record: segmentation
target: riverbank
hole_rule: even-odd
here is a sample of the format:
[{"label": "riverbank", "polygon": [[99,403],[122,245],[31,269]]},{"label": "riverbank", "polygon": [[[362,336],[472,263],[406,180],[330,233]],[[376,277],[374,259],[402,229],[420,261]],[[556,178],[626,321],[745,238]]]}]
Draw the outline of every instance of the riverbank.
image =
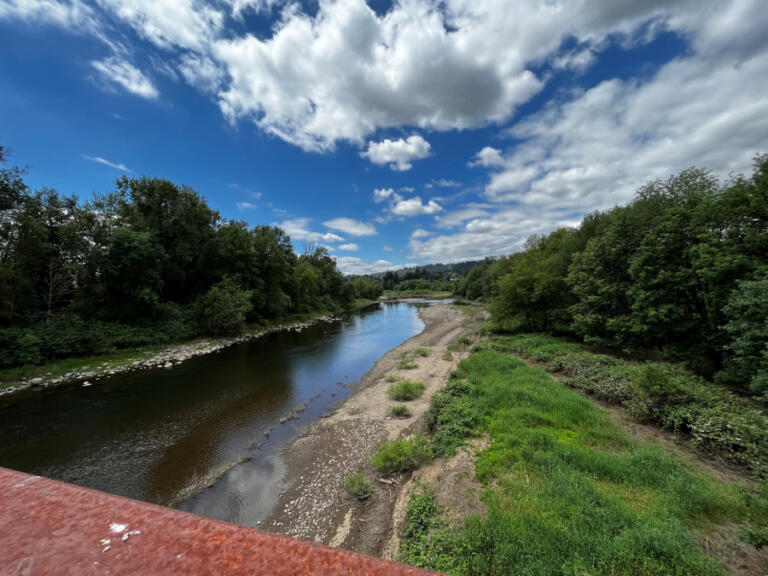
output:
[{"label": "riverbank", "polygon": [[[0,396],[38,387],[45,388],[69,383],[82,382],[84,386],[89,386],[104,378],[138,370],[162,368],[170,369],[192,358],[217,352],[230,346],[252,340],[278,331],[289,330],[300,331],[316,323],[335,320],[342,316],[331,314],[325,314],[304,318],[291,320],[264,327],[251,327],[238,336],[197,339],[179,344],[149,346],[133,349],[120,350],[114,353],[84,358],[70,358],[39,366],[27,367],[32,373],[24,378],[19,376],[25,368],[0,370]],[[376,304],[372,301],[364,301],[347,313],[356,312]]]},{"label": "riverbank", "polygon": [[[284,449],[286,471],[284,482],[287,486],[270,517],[259,526],[270,531],[380,556],[395,533],[395,507],[404,484],[396,478],[379,480],[368,463],[382,441],[400,438],[419,428],[432,396],[445,382],[458,363],[468,352],[468,336],[476,332],[482,321],[482,314],[472,315],[447,304],[437,304],[420,310],[425,330],[384,355],[355,387],[353,394],[341,406],[312,426],[299,438]],[[389,408],[395,403],[387,397],[387,389],[397,377],[422,382],[426,389],[422,396],[407,403],[412,415],[407,420],[390,417]],[[373,485],[373,495],[362,502],[353,499],[341,485],[348,475],[363,473]]]}]

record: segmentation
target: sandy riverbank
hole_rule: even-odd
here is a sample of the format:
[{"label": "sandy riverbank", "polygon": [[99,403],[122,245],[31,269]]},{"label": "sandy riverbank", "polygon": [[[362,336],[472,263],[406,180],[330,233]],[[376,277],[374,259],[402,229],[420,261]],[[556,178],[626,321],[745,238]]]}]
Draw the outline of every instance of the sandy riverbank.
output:
[{"label": "sandy riverbank", "polygon": [[[451,372],[467,353],[466,349],[455,349],[455,343],[463,336],[473,333],[480,325],[476,322],[471,322],[463,312],[447,304],[425,307],[420,313],[425,325],[425,330],[384,355],[357,385],[354,393],[334,412],[318,422],[285,448],[286,473],[284,481],[288,488],[281,496],[272,514],[260,527],[267,530],[377,556],[382,556],[395,535],[395,506],[408,474],[395,479],[397,483],[382,483],[368,463],[382,441],[406,436],[420,425],[433,393],[443,386]],[[403,420],[391,418],[387,410],[393,403],[386,395],[389,374],[423,382],[427,390],[422,397],[408,403],[413,416]],[[374,495],[360,503],[348,495],[341,485],[345,476],[363,472],[374,485]],[[428,357],[416,357],[417,368],[408,370],[397,368],[403,354],[417,347],[429,348]]]}]

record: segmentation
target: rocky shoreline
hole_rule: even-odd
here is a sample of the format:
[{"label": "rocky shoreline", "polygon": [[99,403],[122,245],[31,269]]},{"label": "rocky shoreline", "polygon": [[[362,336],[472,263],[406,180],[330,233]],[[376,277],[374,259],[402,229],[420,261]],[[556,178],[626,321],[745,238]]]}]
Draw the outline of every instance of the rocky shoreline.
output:
[{"label": "rocky shoreline", "polygon": [[164,368],[169,369],[191,358],[213,353],[233,345],[259,338],[271,333],[283,331],[301,331],[308,327],[320,322],[336,320],[342,317],[338,315],[327,315],[304,321],[277,325],[260,330],[249,332],[234,337],[218,338],[171,346],[148,357],[113,366],[87,366],[82,369],[51,378],[39,377],[22,381],[16,386],[0,389],[0,396],[14,393],[33,388],[43,388],[81,381],[83,386],[90,386],[101,379],[111,376],[139,370]]}]

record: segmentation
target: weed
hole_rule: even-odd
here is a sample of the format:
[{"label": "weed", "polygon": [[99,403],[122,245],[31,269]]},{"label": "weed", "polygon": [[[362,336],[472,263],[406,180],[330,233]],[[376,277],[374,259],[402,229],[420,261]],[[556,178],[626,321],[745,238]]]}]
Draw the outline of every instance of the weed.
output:
[{"label": "weed", "polygon": [[398,365],[398,368],[404,370],[409,370],[418,368],[417,364],[406,360],[402,360]]},{"label": "weed", "polygon": [[389,414],[393,417],[402,419],[411,417],[411,412],[409,408],[405,405],[396,405],[389,408]]},{"label": "weed", "polygon": [[377,472],[384,474],[413,470],[419,467],[424,463],[432,459],[432,452],[428,440],[421,436],[416,435],[408,439],[383,442],[372,460],[372,465]]},{"label": "weed", "polygon": [[396,375],[390,374],[384,380],[388,383],[394,383],[400,381],[402,378]]},{"label": "weed", "polygon": [[425,357],[429,356],[429,349],[428,349],[424,347],[419,347],[414,350],[414,354],[418,356]]},{"label": "weed", "polygon": [[406,380],[402,380],[389,386],[387,390],[388,396],[394,400],[403,401],[408,401],[418,397],[424,393],[425,387],[422,382],[418,382]]},{"label": "weed", "polygon": [[351,475],[346,477],[343,484],[348,493],[359,500],[363,500],[369,497],[373,492],[373,488],[371,484],[362,473]]}]

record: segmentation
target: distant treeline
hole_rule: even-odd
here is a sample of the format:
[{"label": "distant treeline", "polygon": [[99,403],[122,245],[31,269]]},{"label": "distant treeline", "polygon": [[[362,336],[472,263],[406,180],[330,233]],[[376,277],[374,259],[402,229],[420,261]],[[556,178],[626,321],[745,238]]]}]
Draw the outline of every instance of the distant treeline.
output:
[{"label": "distant treeline", "polygon": [[559,229],[546,236],[531,236],[523,251],[501,259],[489,259],[471,270],[456,289],[464,297],[491,300],[493,323],[497,329],[516,332],[545,332],[573,336],[588,342],[680,361],[722,383],[768,400],[768,155],[756,157],[752,177],[734,177],[722,187],[710,173],[694,168],[663,181],[654,181],[641,188],[631,204],[586,216],[577,229]]},{"label": "distant treeline", "polygon": [[[325,248],[310,246],[305,254],[296,255],[285,232],[276,227],[258,226],[249,229],[246,223],[224,219],[194,190],[161,179],[123,177],[117,181],[116,189],[85,203],[47,188],[32,192],[24,182],[22,168],[0,168],[0,366],[33,364],[59,357],[98,353],[121,347],[176,341],[200,334],[229,334],[238,332],[245,324],[273,321],[293,315],[341,311],[358,298],[376,298],[381,292],[380,282],[369,279],[346,280]],[[0,145],[0,162],[4,162],[5,151]]]}]

